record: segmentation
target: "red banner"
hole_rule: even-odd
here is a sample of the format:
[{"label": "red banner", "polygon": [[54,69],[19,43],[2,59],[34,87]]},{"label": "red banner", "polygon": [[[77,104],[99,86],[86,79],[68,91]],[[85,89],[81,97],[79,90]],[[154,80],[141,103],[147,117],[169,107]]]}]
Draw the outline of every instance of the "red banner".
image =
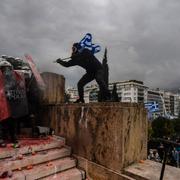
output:
[{"label": "red banner", "polygon": [[5,94],[4,87],[4,78],[2,73],[0,69],[0,121],[4,120],[10,117],[10,110],[8,102]]},{"label": "red banner", "polygon": [[37,69],[35,64],[31,56],[27,54],[25,54],[25,57],[29,65],[36,80],[39,87],[41,88],[45,88],[45,84],[40,74]]}]

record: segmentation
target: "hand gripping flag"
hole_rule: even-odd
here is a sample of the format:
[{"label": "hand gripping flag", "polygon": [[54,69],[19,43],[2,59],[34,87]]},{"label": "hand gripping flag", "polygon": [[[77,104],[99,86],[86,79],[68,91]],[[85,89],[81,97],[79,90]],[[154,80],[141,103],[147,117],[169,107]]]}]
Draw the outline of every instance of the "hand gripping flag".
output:
[{"label": "hand gripping flag", "polygon": [[98,53],[101,49],[102,48],[98,45],[92,43],[92,35],[89,33],[87,33],[84,37],[79,43],[81,47],[80,51],[84,49],[89,49],[93,54]]}]

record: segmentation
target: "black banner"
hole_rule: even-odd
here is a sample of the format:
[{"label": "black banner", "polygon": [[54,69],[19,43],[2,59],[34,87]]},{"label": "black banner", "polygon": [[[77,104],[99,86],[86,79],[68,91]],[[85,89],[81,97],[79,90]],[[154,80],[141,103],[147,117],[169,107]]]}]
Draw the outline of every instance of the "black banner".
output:
[{"label": "black banner", "polygon": [[28,104],[27,100],[25,83],[24,74],[19,73],[11,70],[7,70],[4,74],[5,84],[5,88],[6,96],[8,100],[10,106],[11,116],[11,117],[16,118],[22,117],[28,114]]}]

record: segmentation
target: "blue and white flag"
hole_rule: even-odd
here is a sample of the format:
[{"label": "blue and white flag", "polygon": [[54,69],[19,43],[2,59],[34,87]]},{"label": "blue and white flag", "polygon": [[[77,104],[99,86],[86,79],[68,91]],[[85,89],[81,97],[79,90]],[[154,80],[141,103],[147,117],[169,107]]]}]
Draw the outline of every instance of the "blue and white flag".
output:
[{"label": "blue and white flag", "polygon": [[159,111],[159,106],[157,102],[148,102],[146,103],[145,104],[145,108],[149,110],[148,111],[152,113],[152,112],[156,112]]},{"label": "blue and white flag", "polygon": [[92,44],[92,35],[89,33],[87,33],[84,37],[79,43],[81,47],[81,50],[80,51],[84,49],[89,49],[93,54],[98,53],[101,49],[102,48],[98,45],[94,44]]}]

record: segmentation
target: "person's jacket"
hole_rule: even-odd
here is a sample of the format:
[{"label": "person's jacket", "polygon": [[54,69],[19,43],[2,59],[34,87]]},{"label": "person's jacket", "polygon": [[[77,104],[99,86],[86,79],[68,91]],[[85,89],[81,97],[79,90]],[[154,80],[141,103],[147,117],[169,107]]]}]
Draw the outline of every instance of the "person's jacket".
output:
[{"label": "person's jacket", "polygon": [[77,65],[83,68],[88,72],[86,73],[94,73],[103,68],[101,63],[98,60],[88,49],[84,49],[81,53],[78,53],[74,55],[72,55],[71,60],[66,62],[67,61],[58,60],[58,63],[65,67],[68,67]]}]

